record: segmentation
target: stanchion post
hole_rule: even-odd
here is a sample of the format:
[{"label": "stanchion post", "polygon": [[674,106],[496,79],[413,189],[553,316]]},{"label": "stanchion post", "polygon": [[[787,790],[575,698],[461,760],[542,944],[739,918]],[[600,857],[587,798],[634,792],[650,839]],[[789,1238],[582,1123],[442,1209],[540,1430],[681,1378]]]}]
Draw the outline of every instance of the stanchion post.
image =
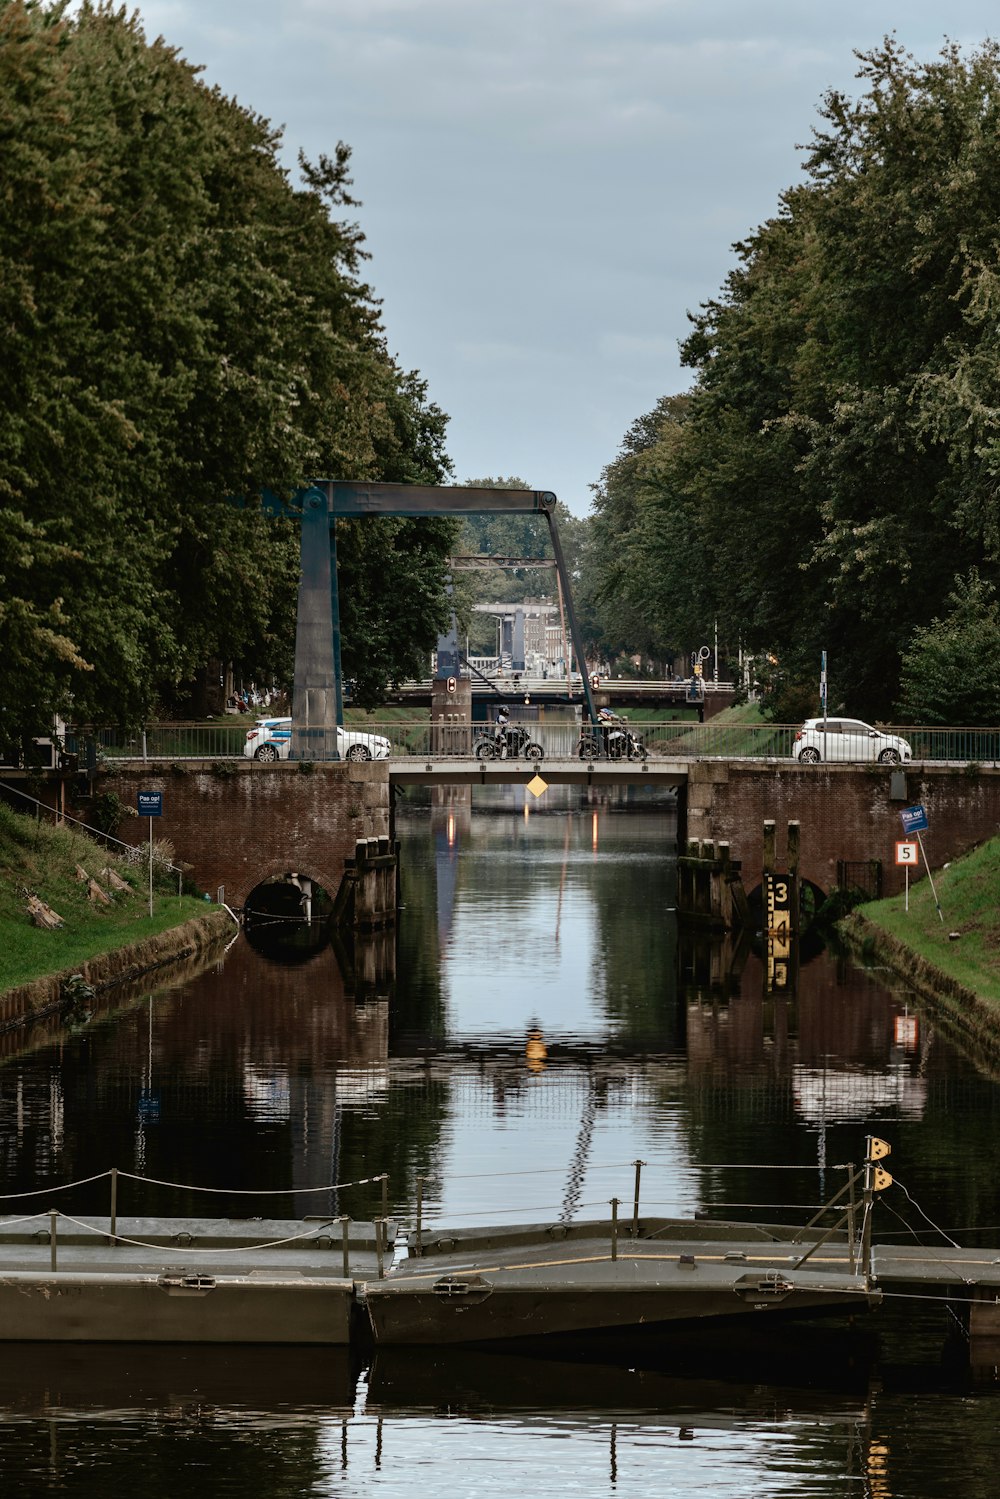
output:
[{"label": "stanchion post", "polygon": [[618,1231],[618,1213],[619,1199],[615,1197],[610,1200],[610,1204],[612,1212],[611,1217],[611,1257],[612,1261],[617,1261]]},{"label": "stanchion post", "polygon": [[388,1187],[389,1175],[386,1173],[381,1176],[381,1199],[382,1215],[383,1219],[387,1221],[389,1216],[388,1205]]},{"label": "stanchion post", "polygon": [[110,1171],[111,1184],[110,1193],[110,1239],[112,1244],[116,1244],[117,1202],[118,1176],[118,1167],[112,1167]]},{"label": "stanchion post", "polygon": [[632,1238],[637,1240],[639,1233],[639,1212],[640,1190],[641,1171],[644,1161],[638,1159],[634,1161],[635,1172],[632,1229]]},{"label": "stanchion post", "polygon": [[57,1228],[58,1210],[53,1208],[49,1210],[50,1226],[50,1265],[53,1272],[57,1272]]},{"label": "stanchion post", "polygon": [[422,1257],[422,1221],[423,1189],[424,1177],[418,1176],[416,1180],[417,1195],[416,1208],[416,1218],[414,1252],[416,1258]]},{"label": "stanchion post", "polygon": [[341,1216],[340,1220],[342,1235],[342,1266],[344,1278],[350,1278],[350,1273],[349,1234],[350,1216]]},{"label": "stanchion post", "polygon": [[379,1280],[384,1279],[383,1236],[385,1229],[385,1219],[376,1219],[374,1227],[375,1231],[376,1256],[377,1264],[377,1276]]},{"label": "stanchion post", "polygon": [[870,1262],[871,1224],[874,1196],[874,1163],[872,1155],[872,1136],[867,1136],[866,1141],[866,1156],[862,1189],[862,1206],[863,1210],[862,1231],[859,1270],[867,1275]]}]

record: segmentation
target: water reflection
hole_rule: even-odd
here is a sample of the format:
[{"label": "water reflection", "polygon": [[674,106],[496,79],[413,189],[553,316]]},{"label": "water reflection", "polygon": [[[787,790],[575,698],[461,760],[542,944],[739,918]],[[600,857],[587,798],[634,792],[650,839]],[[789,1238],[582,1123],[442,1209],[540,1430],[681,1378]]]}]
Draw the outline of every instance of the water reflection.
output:
[{"label": "water reflection", "polygon": [[[738,1350],[732,1354],[727,1379],[688,1365],[664,1368],[542,1360],[481,1353],[380,1355],[370,1368],[356,1368],[335,1350],[241,1350],[62,1348],[11,1345],[0,1381],[0,1422],[5,1474],[15,1476],[19,1495],[70,1490],[90,1497],[131,1482],[152,1499],[165,1499],[192,1484],[198,1494],[395,1495],[508,1494],[512,1484],[536,1493],[568,1487],[584,1496],[710,1493],[728,1499],[771,1493],[808,1499],[820,1493],[873,1499],[991,1495],[996,1403],[939,1392],[934,1401],[868,1383],[864,1372],[816,1387],[744,1380]],[[830,1352],[820,1338],[814,1347],[813,1372],[823,1374]]]},{"label": "water reflection", "polygon": [[[430,1222],[535,1220],[606,1213],[611,1195],[629,1202],[638,1158],[645,1212],[798,1218],[837,1188],[868,1131],[892,1139],[894,1173],[932,1220],[965,1242],[1000,1243],[1000,1186],[993,1166],[1000,1088],[942,1040],[907,997],[828,953],[800,966],[792,993],[766,994],[761,958],[750,949],[679,948],[674,917],[673,805],[549,792],[540,804],[513,788],[398,806],[404,909],[397,941],[380,949],[326,947],[288,965],[240,940],[224,959],[148,995],[123,993],[85,1026],[11,1039],[0,1073],[0,1193],[51,1187],[118,1165],[147,1178],[123,1187],[118,1211],[301,1213],[338,1210],[366,1218],[380,1207],[374,1176],[389,1172],[392,1211],[412,1224],[418,1176]],[[758,1365],[740,1373],[730,1341],[703,1340],[642,1371],[632,1363],[378,1361],[361,1375],[335,1352],[10,1349],[0,1401],[4,1465],[22,1493],[132,1485],[158,1499],[191,1482],[200,1493],[439,1494],[573,1487],[578,1494],[881,1495],[993,1494],[996,1407],[990,1394],[954,1393],[942,1361],[942,1310],[905,1303],[878,1315],[892,1342],[875,1349],[809,1330],[795,1343],[757,1348]],[[881,1231],[904,1239],[928,1226],[900,1193],[882,1208]],[[104,1184],[59,1201],[68,1209],[105,1210]],[[150,1180],[228,1189],[209,1200]]]}]

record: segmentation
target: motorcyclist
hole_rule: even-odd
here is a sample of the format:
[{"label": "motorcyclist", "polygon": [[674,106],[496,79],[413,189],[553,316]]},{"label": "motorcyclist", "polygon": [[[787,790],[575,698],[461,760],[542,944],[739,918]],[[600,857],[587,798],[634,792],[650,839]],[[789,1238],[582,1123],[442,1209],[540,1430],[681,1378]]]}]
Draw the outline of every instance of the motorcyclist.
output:
[{"label": "motorcyclist", "polygon": [[620,757],[620,749],[617,757],[614,752],[616,747],[612,737],[620,727],[620,721],[618,715],[606,708],[600,708],[597,715],[599,728],[602,732],[603,746],[605,754],[610,758]]},{"label": "motorcyclist", "polygon": [[497,714],[495,732],[496,752],[500,758],[506,758],[508,750],[508,736],[507,732],[509,721],[509,716],[505,708],[501,708]]}]

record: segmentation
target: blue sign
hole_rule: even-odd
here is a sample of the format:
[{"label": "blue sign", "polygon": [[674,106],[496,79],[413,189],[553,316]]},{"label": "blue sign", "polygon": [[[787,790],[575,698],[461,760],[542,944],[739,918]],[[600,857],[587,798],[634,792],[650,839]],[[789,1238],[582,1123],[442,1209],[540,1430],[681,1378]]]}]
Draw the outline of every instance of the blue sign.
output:
[{"label": "blue sign", "polygon": [[926,810],[921,804],[900,810],[900,814],[904,833],[909,834],[918,833],[928,829],[928,822]]},{"label": "blue sign", "polygon": [[139,816],[154,817],[161,817],[163,810],[163,791],[141,791],[137,792],[137,808]]}]

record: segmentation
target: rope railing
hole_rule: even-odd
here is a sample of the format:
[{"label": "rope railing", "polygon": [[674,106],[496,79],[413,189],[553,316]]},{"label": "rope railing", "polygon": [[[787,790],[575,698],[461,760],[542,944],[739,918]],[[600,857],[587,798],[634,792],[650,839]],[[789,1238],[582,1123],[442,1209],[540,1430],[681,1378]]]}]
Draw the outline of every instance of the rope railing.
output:
[{"label": "rope railing", "polygon": [[[205,1247],[193,1245],[173,1245],[132,1238],[115,1233],[115,1243],[151,1251],[185,1255],[223,1255],[248,1254],[246,1245]],[[302,1233],[271,1240],[255,1241],[253,1247],[254,1254],[262,1250],[278,1248],[326,1236],[330,1228],[339,1223],[343,1226],[349,1223],[348,1219],[331,1218],[311,1227]],[[106,1231],[64,1213],[58,1213],[59,1219],[95,1236],[107,1237]]]},{"label": "rope railing", "polygon": [[68,1191],[80,1186],[87,1185],[100,1180],[110,1178],[112,1173],[110,1168],[94,1175],[66,1183],[48,1186],[44,1188],[27,1190],[23,1192],[0,1194],[0,1201],[17,1200],[41,1196],[51,1196],[52,1193]]},{"label": "rope railing", "polygon": [[[310,1187],[296,1186],[261,1188],[207,1185],[148,1176],[113,1167],[69,1182],[56,1183],[40,1188],[0,1194],[0,1201],[11,1201],[69,1191],[113,1176],[145,1185],[206,1194],[253,1197],[319,1194],[332,1191],[341,1191],[387,1181],[388,1173],[378,1173],[348,1181],[337,1181]],[[790,1171],[813,1174],[818,1170],[815,1165],[776,1165],[745,1163],[693,1163],[683,1169],[689,1172],[718,1171]],[[530,1168],[470,1173],[447,1173],[447,1181],[470,1181],[550,1175],[565,1175],[565,1166],[547,1168]],[[628,1169],[638,1165],[652,1170],[664,1169],[662,1163],[637,1162],[633,1160],[593,1164],[587,1174]],[[826,1166],[826,1171],[848,1171],[853,1169],[846,1165]],[[809,1204],[787,1203],[788,1207],[809,1207]],[[754,1206],[746,1203],[734,1203],[733,1206]]]},{"label": "rope railing", "polygon": [[258,1189],[206,1186],[149,1177],[127,1172],[119,1169],[117,1173],[119,1179],[129,1180],[148,1185],[172,1188],[179,1190],[209,1194],[257,1197],[263,1196],[306,1195],[340,1191],[388,1180],[386,1174],[381,1174],[346,1182],[335,1182],[313,1187],[293,1187]]}]

